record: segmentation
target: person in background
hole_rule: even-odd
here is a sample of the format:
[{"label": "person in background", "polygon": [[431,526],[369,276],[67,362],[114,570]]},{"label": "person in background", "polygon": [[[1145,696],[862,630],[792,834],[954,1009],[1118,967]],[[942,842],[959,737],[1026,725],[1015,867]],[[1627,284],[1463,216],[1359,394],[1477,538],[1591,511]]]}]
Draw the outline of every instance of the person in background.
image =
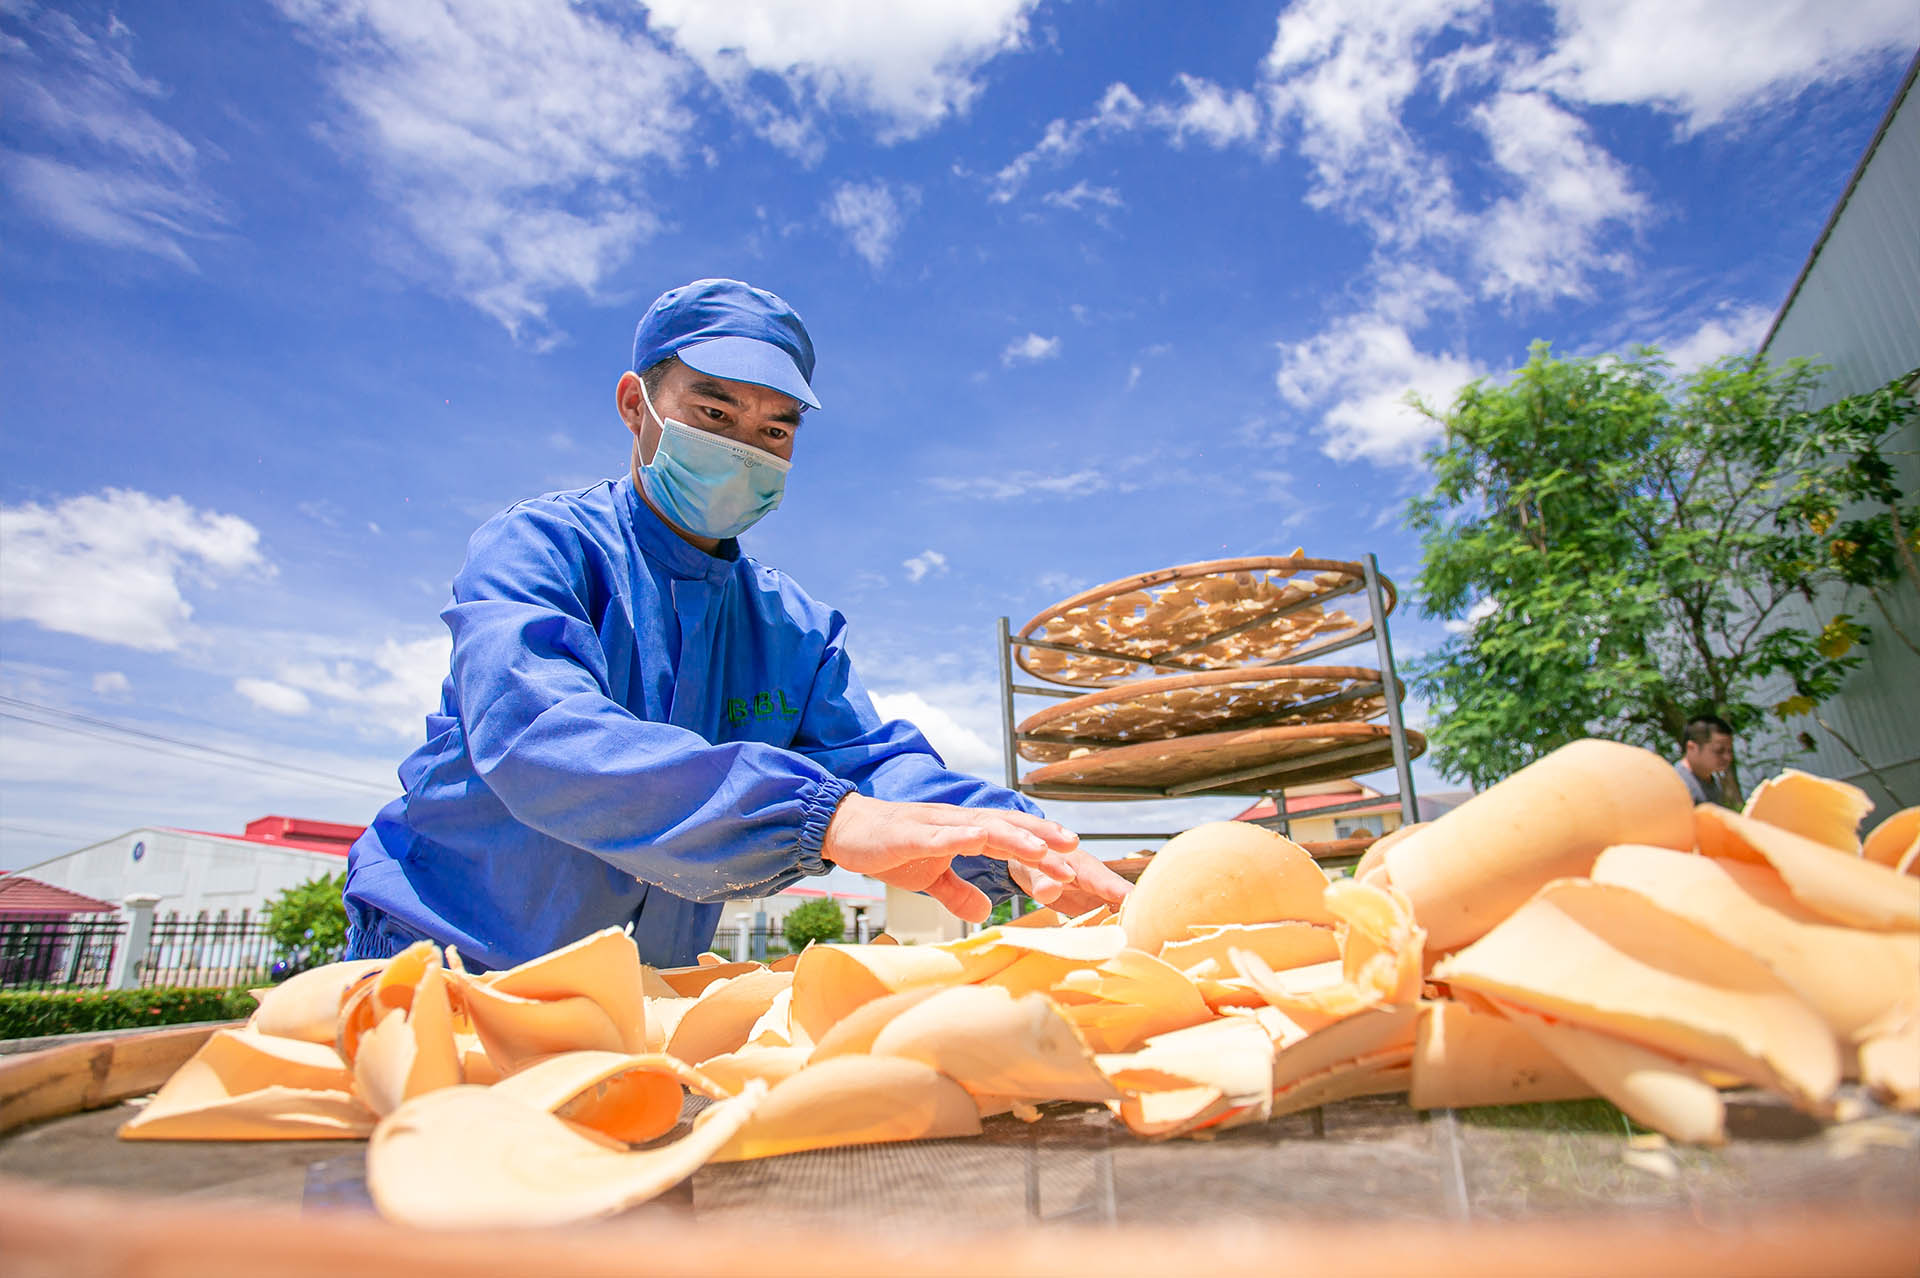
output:
[{"label": "person in background", "polygon": [[1710,715],[1699,715],[1686,723],[1681,742],[1684,757],[1674,765],[1695,803],[1711,802],[1730,808],[1740,807],[1740,796],[1732,778],[1733,738],[1731,726],[1723,719]]},{"label": "person in background", "polygon": [[816,409],[813,342],[798,314],[780,297],[737,281],[710,278],[662,294],[639,322],[630,363],[612,389],[631,458],[618,479],[518,502],[476,531],[442,617],[452,632],[451,668],[422,743],[399,768],[405,793],[381,811],[350,851],[346,889],[350,958],[384,958],[421,939],[456,946],[470,969],[511,967],[610,926],[626,929],[649,965],[688,965],[711,943],[725,900],[766,895],[835,866],[933,897],[955,915],[978,922],[1015,890],[1072,912],[1121,901],[1130,886],[1018,793],[948,769],[916,727],[878,715],[848,656],[845,618],[812,599],[790,577],[743,554],[736,537],[779,504],[807,409]]}]

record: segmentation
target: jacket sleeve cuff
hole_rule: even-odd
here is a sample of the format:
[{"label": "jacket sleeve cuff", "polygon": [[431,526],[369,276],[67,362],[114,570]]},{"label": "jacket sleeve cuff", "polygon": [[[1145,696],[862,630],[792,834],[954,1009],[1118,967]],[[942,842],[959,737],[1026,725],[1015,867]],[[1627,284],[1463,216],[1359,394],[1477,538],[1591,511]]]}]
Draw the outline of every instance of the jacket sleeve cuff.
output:
[{"label": "jacket sleeve cuff", "polygon": [[795,867],[802,875],[823,875],[831,868],[821,853],[827,828],[845,796],[854,791],[854,786],[838,777],[830,777],[819,782],[803,800],[802,811],[803,820],[798,843],[799,858]]},{"label": "jacket sleeve cuff", "polygon": [[1007,862],[992,857],[976,856],[955,857],[950,866],[957,875],[982,891],[997,904],[1014,896],[1017,888],[1010,874]]}]

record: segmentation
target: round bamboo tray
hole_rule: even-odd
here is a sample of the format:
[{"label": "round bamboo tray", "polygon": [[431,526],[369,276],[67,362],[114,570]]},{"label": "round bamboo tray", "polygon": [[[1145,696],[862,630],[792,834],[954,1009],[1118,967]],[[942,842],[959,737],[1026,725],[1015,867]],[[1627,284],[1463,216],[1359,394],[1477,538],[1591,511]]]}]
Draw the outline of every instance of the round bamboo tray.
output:
[{"label": "round bamboo tray", "polygon": [[1019,735],[1041,735],[1054,740],[1018,742],[1019,755],[1034,762],[1049,763],[1065,760],[1077,749],[1107,748],[1221,731],[1291,723],[1365,722],[1387,712],[1384,692],[1360,690],[1381,684],[1380,671],[1366,668],[1307,665],[1198,672],[1131,681],[1050,705],[1032,714],[1016,728]]},{"label": "round bamboo tray", "polygon": [[[1035,616],[1020,629],[1015,641],[1017,662],[1028,674],[1069,686],[1101,687],[1145,673],[1217,669],[1276,663],[1299,651],[1359,633],[1369,625],[1363,604],[1358,617],[1330,602],[1363,590],[1364,568],[1356,563],[1294,557],[1250,557],[1192,563],[1128,577],[1081,592]],[[1396,602],[1392,583],[1382,578],[1388,612]],[[1035,640],[1075,651],[1021,645],[1020,640]]]},{"label": "round bamboo tray", "polygon": [[[1040,798],[1136,798],[1185,794],[1214,795],[1261,793],[1276,787],[1347,778],[1393,765],[1390,729],[1382,724],[1309,724],[1233,731],[1091,751],[1035,769],[1019,781],[1021,791]],[[1422,733],[1406,731],[1409,759],[1424,752],[1426,741]],[[1201,784],[1219,778],[1219,785]]]}]

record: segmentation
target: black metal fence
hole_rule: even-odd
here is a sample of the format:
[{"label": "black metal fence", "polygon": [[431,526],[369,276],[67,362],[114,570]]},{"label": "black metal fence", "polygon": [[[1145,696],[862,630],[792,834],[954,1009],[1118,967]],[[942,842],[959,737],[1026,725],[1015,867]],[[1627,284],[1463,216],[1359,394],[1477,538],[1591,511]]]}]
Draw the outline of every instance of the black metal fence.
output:
[{"label": "black metal fence", "polygon": [[127,921],[114,915],[40,919],[0,919],[0,988],[31,989],[97,989],[106,987],[116,951],[122,943],[128,926]]},{"label": "black metal fence", "polygon": [[180,920],[168,918],[155,920],[146,956],[139,964],[139,984],[144,987],[162,986],[225,987],[268,982],[276,950],[264,922],[253,920]]}]

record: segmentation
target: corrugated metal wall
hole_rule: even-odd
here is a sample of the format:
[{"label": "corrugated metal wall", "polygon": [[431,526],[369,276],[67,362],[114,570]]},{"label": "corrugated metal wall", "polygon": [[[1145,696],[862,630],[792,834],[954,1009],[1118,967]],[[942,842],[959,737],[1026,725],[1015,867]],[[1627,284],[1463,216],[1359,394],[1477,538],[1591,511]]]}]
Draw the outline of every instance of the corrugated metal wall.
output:
[{"label": "corrugated metal wall", "polygon": [[[1776,322],[1762,353],[1774,362],[1805,356],[1833,366],[1824,387],[1826,402],[1872,389],[1920,366],[1920,91],[1915,88],[1917,56],[1878,136]],[[1879,806],[1870,822],[1899,806],[1920,804],[1920,658],[1890,633],[1878,607],[1855,593],[1851,609],[1882,633],[1840,697],[1820,713],[1893,787],[1890,795],[1853,754],[1803,716],[1787,726],[1808,729],[1818,741],[1817,750],[1789,761],[1812,772],[1848,779],[1868,790]],[[1920,591],[1898,586],[1885,593],[1895,624],[1920,643]],[[1920,424],[1891,446],[1906,492],[1920,491]],[[1801,605],[1796,621],[1819,625],[1843,604],[1837,593],[1814,610]]]}]

